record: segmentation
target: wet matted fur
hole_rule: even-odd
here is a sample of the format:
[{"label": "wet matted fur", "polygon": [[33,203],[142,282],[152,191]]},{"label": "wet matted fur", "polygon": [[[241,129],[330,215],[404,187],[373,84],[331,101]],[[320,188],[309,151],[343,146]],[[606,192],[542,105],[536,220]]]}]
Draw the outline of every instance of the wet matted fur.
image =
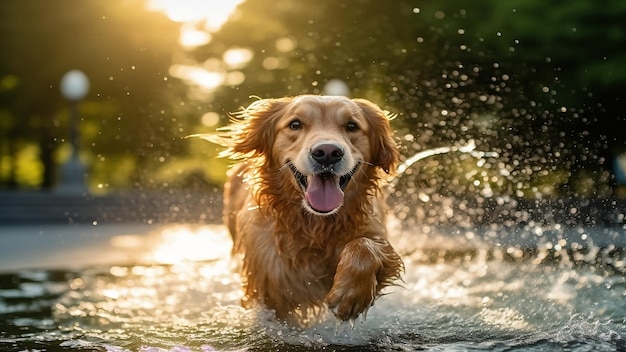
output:
[{"label": "wet matted fur", "polygon": [[277,318],[299,324],[305,324],[318,317],[327,305],[340,320],[352,320],[365,313],[384,288],[399,280],[403,267],[403,262],[386,239],[385,206],[381,186],[386,174],[394,172],[399,155],[389,124],[391,116],[367,100],[332,96],[303,95],[294,97],[259,100],[234,115],[231,124],[206,138],[228,147],[222,154],[240,162],[229,171],[229,179],[225,187],[225,201],[224,218],[234,240],[234,251],[243,256],[242,277],[245,294],[242,302],[247,308],[258,302],[275,311]]}]

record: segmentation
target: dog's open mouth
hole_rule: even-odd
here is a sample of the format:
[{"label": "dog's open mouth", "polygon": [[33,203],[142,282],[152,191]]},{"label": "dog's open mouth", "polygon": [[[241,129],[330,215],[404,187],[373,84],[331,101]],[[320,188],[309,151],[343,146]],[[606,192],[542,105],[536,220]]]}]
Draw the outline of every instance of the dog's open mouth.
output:
[{"label": "dog's open mouth", "polygon": [[319,213],[329,213],[340,207],[343,203],[344,191],[349,183],[353,175],[356,171],[359,165],[358,163],[351,171],[344,175],[340,176],[332,172],[327,171],[315,174],[308,175],[301,173],[292,163],[288,163],[291,170],[302,189],[306,200],[309,206],[315,211]]}]

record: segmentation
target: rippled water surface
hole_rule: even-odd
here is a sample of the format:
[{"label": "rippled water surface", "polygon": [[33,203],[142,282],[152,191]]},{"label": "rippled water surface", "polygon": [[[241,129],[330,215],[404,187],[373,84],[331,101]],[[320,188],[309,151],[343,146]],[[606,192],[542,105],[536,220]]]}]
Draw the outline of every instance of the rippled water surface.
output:
[{"label": "rippled water surface", "polygon": [[402,287],[394,287],[371,308],[366,321],[356,323],[353,330],[349,324],[340,325],[330,316],[318,325],[304,329],[289,328],[273,320],[270,313],[262,310],[246,310],[240,307],[240,279],[234,272],[230,257],[230,242],[224,229],[218,226],[192,227],[181,226],[160,230],[151,234],[115,236],[111,241],[114,245],[146,254],[134,260],[145,264],[95,265],[73,270],[27,269],[0,274],[0,351],[48,351],[71,350],[116,351],[192,351],[237,350],[270,351],[280,350],[393,351],[417,350],[488,351],[528,350],[533,351],[613,351],[626,349],[626,281],[623,271],[624,263],[615,249],[594,248],[578,253],[541,250],[524,253],[512,249],[428,250],[411,248],[409,240],[398,244],[405,252],[406,273]]}]

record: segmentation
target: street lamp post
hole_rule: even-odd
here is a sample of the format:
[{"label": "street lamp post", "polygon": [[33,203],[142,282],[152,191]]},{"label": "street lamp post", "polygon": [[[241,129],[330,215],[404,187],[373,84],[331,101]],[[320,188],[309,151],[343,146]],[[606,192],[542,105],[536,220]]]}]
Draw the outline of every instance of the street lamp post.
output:
[{"label": "street lamp post", "polygon": [[89,90],[89,81],[86,75],[82,71],[76,70],[70,70],[62,78],[60,84],[60,88],[62,95],[70,102],[70,130],[69,137],[72,148],[71,158],[61,167],[61,176],[57,192],[67,194],[88,194],[88,189],[86,179],[87,169],[81,162],[79,158],[79,139],[78,124],[79,120],[78,111],[78,104],[87,94]]}]

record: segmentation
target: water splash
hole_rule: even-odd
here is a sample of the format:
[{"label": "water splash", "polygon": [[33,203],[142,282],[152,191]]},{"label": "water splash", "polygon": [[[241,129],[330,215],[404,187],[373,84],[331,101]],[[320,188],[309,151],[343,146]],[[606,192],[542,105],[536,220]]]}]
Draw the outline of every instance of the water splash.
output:
[{"label": "water splash", "polygon": [[412,156],[406,159],[398,168],[398,176],[400,176],[410,167],[417,162],[432,156],[448,153],[458,152],[468,154],[476,158],[480,159],[488,157],[498,157],[498,152],[490,152],[476,151],[476,146],[474,141],[470,140],[467,144],[459,147],[442,147],[424,150],[416,153]]},{"label": "water splash", "polygon": [[[305,329],[287,327],[274,319],[272,313],[261,309],[245,310],[239,304],[241,293],[239,276],[234,272],[228,250],[207,260],[185,260],[167,264],[161,263],[103,266],[72,272],[38,270],[0,276],[0,322],[0,347],[7,350],[21,350],[42,344],[77,350],[144,351],[267,350],[413,350],[418,349],[445,350],[497,350],[521,348],[557,348],[613,350],[623,344],[626,309],[626,277],[605,265],[601,258],[610,258],[601,247],[586,265],[570,259],[566,249],[541,249],[529,255],[513,255],[507,247],[479,246],[465,248],[445,242],[431,243],[439,238],[433,229],[422,245],[405,246],[396,241],[404,256],[406,272],[402,286],[394,287],[371,308],[365,321],[355,323],[354,330],[346,323],[337,328],[336,320],[330,315],[318,325]],[[178,227],[146,237],[168,242],[173,240],[179,230],[181,242],[194,240],[190,233],[200,233],[218,243],[226,241],[223,229],[215,226],[192,228]],[[395,239],[415,243],[420,237],[409,231],[402,231]],[[150,245],[141,250],[158,251],[160,246]]]}]

